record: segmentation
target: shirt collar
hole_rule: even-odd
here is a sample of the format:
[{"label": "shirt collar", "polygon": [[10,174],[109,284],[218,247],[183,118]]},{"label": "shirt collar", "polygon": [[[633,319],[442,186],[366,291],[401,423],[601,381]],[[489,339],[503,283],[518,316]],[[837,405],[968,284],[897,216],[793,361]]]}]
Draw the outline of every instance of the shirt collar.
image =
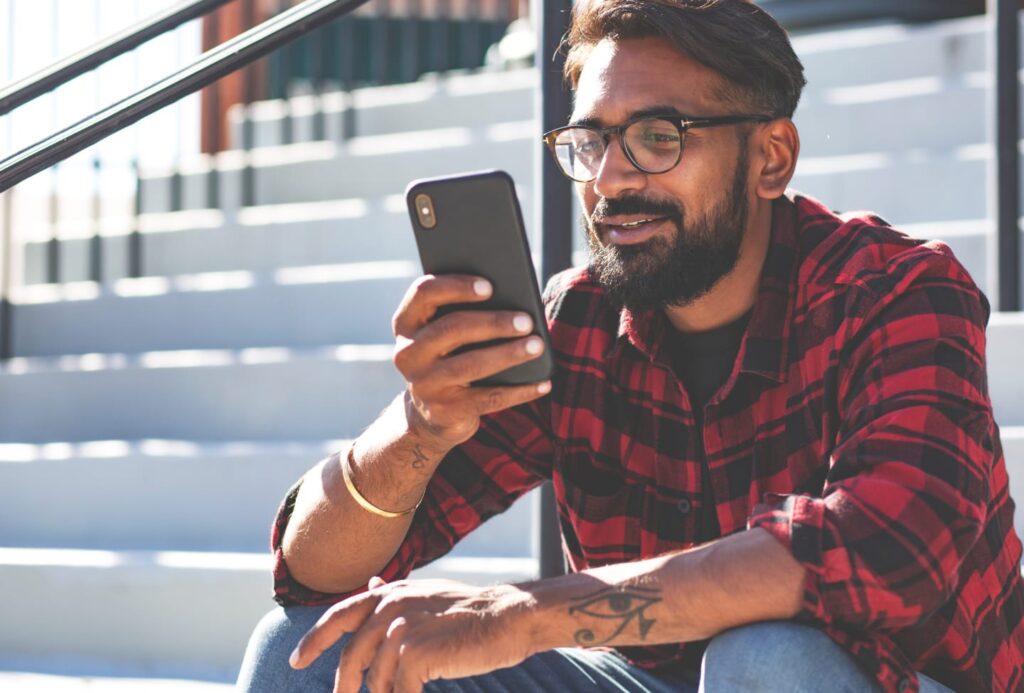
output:
[{"label": "shirt collar", "polygon": [[[786,381],[788,343],[794,301],[797,288],[798,223],[798,207],[796,202],[787,195],[776,200],[773,205],[771,239],[762,272],[757,301],[738,355],[741,371],[760,375],[779,382]],[[624,343],[630,343],[652,362],[671,364],[667,352],[669,323],[663,312],[654,310],[638,311],[623,308],[620,313],[617,339],[610,353],[616,353]]]}]

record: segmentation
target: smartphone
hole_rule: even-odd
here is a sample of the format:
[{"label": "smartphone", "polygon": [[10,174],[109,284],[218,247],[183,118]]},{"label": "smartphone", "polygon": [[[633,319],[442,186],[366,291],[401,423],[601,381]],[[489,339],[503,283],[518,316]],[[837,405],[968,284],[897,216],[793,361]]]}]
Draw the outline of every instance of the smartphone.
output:
[{"label": "smartphone", "polygon": [[[541,381],[551,377],[554,365],[541,298],[513,180],[505,171],[490,170],[414,181],[406,188],[406,200],[423,269],[426,274],[464,274],[484,277],[492,283],[493,294],[486,302],[445,306],[438,316],[459,310],[516,310],[528,313],[533,318],[534,332],[545,342],[545,351],[538,357],[473,384],[482,385],[518,385]],[[477,348],[509,340],[494,340],[466,347]]]}]

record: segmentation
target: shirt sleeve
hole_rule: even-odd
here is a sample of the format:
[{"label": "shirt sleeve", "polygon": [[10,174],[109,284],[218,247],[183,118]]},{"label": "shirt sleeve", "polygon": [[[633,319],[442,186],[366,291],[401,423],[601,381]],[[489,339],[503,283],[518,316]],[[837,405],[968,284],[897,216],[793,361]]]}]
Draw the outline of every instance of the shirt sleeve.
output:
[{"label": "shirt sleeve", "polygon": [[892,259],[884,273],[855,282],[846,299],[847,316],[836,342],[832,382],[825,381],[837,405],[837,433],[822,498],[800,495],[771,497],[754,509],[748,525],[765,529],[778,538],[807,569],[802,617],[843,630],[889,633],[924,621],[949,598],[957,585],[960,566],[983,530],[989,498],[989,478],[995,456],[995,426],[987,390],[984,331],[988,316],[987,302],[957,262],[934,249],[922,248]]},{"label": "shirt sleeve", "polygon": [[[485,417],[473,438],[452,450],[443,460],[429,483],[422,503],[416,512],[408,533],[394,556],[378,574],[387,582],[406,578],[411,571],[444,555],[461,539],[486,520],[508,508],[515,500],[550,476],[552,461],[548,397]],[[283,606],[330,604],[363,590],[346,593],[324,593],[309,589],[293,578],[284,559],[281,543],[300,487],[297,483],[288,493],[279,510],[272,529],[271,547],[274,557],[274,599]]]}]

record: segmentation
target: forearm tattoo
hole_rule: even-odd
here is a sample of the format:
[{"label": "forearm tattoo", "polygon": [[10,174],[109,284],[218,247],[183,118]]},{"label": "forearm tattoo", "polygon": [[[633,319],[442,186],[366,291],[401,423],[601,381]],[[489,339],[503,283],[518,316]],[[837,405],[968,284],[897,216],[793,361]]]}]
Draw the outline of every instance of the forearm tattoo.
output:
[{"label": "forearm tattoo", "polygon": [[573,599],[574,604],[567,610],[570,615],[583,614],[606,622],[606,627],[598,628],[599,634],[593,628],[582,628],[574,633],[575,643],[587,647],[604,645],[620,635],[632,622],[636,621],[640,640],[643,641],[656,620],[645,615],[645,610],[662,600],[660,589],[627,585],[604,588],[584,596]]},{"label": "forearm tattoo", "polygon": [[423,453],[420,445],[414,445],[413,452],[414,458],[412,462],[412,467],[418,470],[423,468],[428,460],[427,455]]}]

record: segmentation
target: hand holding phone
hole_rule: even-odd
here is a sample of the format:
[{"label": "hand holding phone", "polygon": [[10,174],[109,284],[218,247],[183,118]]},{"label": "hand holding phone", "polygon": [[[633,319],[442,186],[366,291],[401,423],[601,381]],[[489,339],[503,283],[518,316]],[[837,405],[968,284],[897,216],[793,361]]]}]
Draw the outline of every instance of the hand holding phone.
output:
[{"label": "hand holding phone", "polygon": [[[494,172],[464,177],[415,182],[408,190],[409,209],[427,276],[416,281],[407,293],[393,320],[397,344],[394,362],[407,381],[407,411],[444,445],[453,446],[474,435],[480,416],[535,399],[549,392],[552,366],[545,321],[512,183],[507,175]],[[431,197],[427,212],[413,206],[424,193]],[[434,223],[420,224],[420,214],[433,218]]]}]

